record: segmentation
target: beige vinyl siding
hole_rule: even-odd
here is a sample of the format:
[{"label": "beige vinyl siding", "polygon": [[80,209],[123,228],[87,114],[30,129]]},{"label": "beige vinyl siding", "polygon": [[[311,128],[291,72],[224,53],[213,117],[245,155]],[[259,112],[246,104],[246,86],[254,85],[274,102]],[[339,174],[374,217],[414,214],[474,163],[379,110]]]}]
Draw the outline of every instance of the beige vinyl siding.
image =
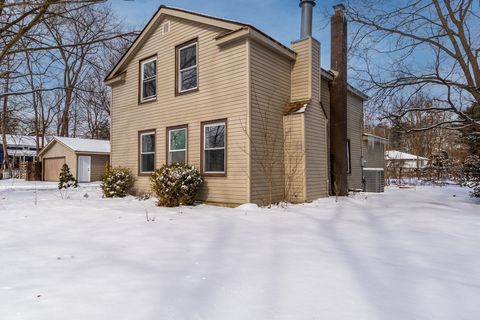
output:
[{"label": "beige vinyl siding", "polygon": [[109,163],[110,156],[109,155],[105,155],[83,154],[78,154],[77,157],[77,163],[78,161],[78,157],[81,156],[89,156],[91,157],[90,178],[91,181],[100,181],[101,177],[103,174],[105,170],[106,165]]},{"label": "beige vinyl siding", "polygon": [[363,189],[362,178],[362,154],[363,120],[363,101],[355,95],[349,92],[348,91],[347,100],[347,106],[348,110],[347,117],[347,137],[350,141],[351,169],[351,173],[347,175],[349,189]]},{"label": "beige vinyl siding", "polygon": [[295,101],[309,99],[311,98],[311,55],[310,48],[312,43],[312,39],[307,39],[292,43],[292,48],[297,54],[297,60],[293,63],[291,73],[291,101]]},{"label": "beige vinyl siding", "polygon": [[[321,81],[321,103],[327,115],[328,124],[330,117],[330,82],[322,76]],[[331,148],[330,143],[330,125],[327,124],[327,152],[326,156],[327,158],[327,179],[328,177],[327,193],[331,195],[331,163],[330,152]]]},{"label": "beige vinyl siding", "polygon": [[330,117],[330,91],[329,86],[330,88],[330,82],[326,79],[323,77],[322,76],[321,83],[321,102],[323,106],[328,117],[329,119]]},{"label": "beige vinyl siding", "polygon": [[385,154],[385,144],[379,141],[375,141],[369,142],[365,136],[363,139],[363,151],[364,157],[366,161],[365,166],[367,168],[385,168],[385,162],[384,158]]},{"label": "beige vinyl siding", "polygon": [[65,162],[69,167],[71,173],[77,178],[77,158],[75,153],[71,149],[66,147],[62,144],[56,141],[54,141],[47,151],[42,155],[42,159],[52,158],[65,157]]},{"label": "beige vinyl siding", "polygon": [[311,89],[312,95],[310,104],[307,108],[305,114],[305,130],[306,178],[306,200],[311,201],[321,197],[328,196],[328,161],[327,157],[328,151],[327,126],[327,120],[320,104],[321,89],[320,68],[320,45],[317,41],[310,39],[311,45]]},{"label": "beige vinyl siding", "polygon": [[292,202],[304,202],[306,198],[305,195],[305,152],[304,145],[305,147],[304,113],[285,115],[283,121],[284,126],[285,148],[285,196],[287,201]]},{"label": "beige vinyl siding", "polygon": [[[225,30],[191,21],[169,16],[170,32],[162,36],[160,28],[156,29],[127,65],[125,82],[113,86],[113,95],[111,155],[111,161],[114,166],[122,165],[131,168],[136,177],[135,190],[139,192],[150,192],[149,177],[138,176],[138,131],[152,129],[156,129],[156,168],[160,167],[166,160],[166,127],[188,124],[188,159],[190,164],[200,168],[200,123],[206,121],[227,118],[227,177],[210,177],[206,178],[199,196],[200,200],[222,203],[243,203],[247,201],[248,171],[246,151],[247,139],[244,128],[246,123],[247,105],[247,55],[245,41],[221,47],[216,46],[214,38]],[[175,97],[175,47],[198,36],[198,51],[199,91]],[[157,101],[138,105],[139,60],[152,55],[157,53]]]},{"label": "beige vinyl siding", "polygon": [[250,97],[251,109],[250,132],[251,136],[250,149],[251,171],[251,202],[262,204],[270,204],[270,192],[272,192],[272,202],[278,202],[284,200],[284,176],[283,172],[284,164],[284,159],[283,113],[290,97],[291,75],[290,71],[291,65],[289,60],[275,53],[258,43],[250,41],[250,72],[251,76]]}]

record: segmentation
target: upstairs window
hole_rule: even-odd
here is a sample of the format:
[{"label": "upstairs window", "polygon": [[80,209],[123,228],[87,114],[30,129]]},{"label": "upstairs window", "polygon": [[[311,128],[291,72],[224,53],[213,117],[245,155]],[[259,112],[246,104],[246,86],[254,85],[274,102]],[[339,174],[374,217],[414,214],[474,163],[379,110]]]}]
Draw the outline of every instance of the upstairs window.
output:
[{"label": "upstairs window", "polygon": [[176,163],[180,163],[182,164],[187,163],[187,127],[178,127],[174,128],[168,128],[168,164]]},{"label": "upstairs window", "polygon": [[140,80],[141,78],[140,93],[140,101],[143,102],[151,101],[156,99],[156,87],[157,71],[156,64],[157,58],[153,57],[141,61],[141,75]]},{"label": "upstairs window", "polygon": [[155,169],[155,131],[140,133],[140,157],[139,155],[140,164],[139,173],[152,173]]},{"label": "upstairs window", "polygon": [[347,173],[350,174],[351,174],[351,150],[350,141],[348,138],[347,143]]},{"label": "upstairs window", "polygon": [[194,90],[198,89],[198,45],[197,40],[195,40],[177,47],[177,89],[177,93],[183,93]]},{"label": "upstairs window", "polygon": [[210,174],[217,174],[224,175],[226,172],[226,121],[216,121],[202,124],[203,138],[203,173]]}]

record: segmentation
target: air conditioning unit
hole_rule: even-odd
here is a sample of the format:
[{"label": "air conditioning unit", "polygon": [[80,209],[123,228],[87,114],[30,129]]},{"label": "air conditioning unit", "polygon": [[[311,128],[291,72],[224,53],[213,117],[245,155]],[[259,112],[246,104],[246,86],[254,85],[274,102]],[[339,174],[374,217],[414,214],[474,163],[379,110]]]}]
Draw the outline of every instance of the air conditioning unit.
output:
[{"label": "air conditioning unit", "polygon": [[372,192],[377,193],[384,192],[384,169],[382,168],[363,168],[363,173],[365,184],[365,191],[368,192]]}]

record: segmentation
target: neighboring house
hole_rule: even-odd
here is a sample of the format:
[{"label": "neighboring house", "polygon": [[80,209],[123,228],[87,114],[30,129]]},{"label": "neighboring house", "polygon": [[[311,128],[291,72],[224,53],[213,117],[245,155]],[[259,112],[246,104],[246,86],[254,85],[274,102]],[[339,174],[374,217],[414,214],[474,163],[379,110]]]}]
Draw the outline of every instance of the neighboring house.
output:
[{"label": "neighboring house", "polygon": [[79,182],[83,182],[98,181],[105,170],[105,167],[109,164],[110,154],[110,141],[60,137],[54,137],[39,154],[43,164],[43,181],[58,181],[60,172],[62,167],[65,163],[69,166],[70,171]]},{"label": "neighboring house", "polygon": [[364,165],[363,169],[364,183],[364,190],[368,192],[384,192],[385,170],[385,159],[384,159],[386,147],[388,143],[388,139],[373,134],[363,133],[363,147]]},{"label": "neighboring house", "polygon": [[391,167],[407,169],[420,169],[424,168],[428,165],[429,159],[427,158],[403,152],[392,150],[385,152],[385,160],[387,164],[387,167]]},{"label": "neighboring house", "polygon": [[[10,162],[15,169],[20,163],[33,161],[36,157],[36,140],[34,136],[14,135],[6,134],[7,144],[7,150]],[[0,168],[3,167],[4,162],[5,158],[3,148],[3,144],[0,136]]]},{"label": "neighboring house", "polygon": [[332,22],[332,72],[320,68],[320,43],[311,36],[312,23],[311,16],[314,1],[302,0],[301,37],[289,49],[251,25],[174,8],[161,6],[132,45],[104,81],[112,87],[111,138],[112,150],[110,163],[131,168],[135,174],[135,192],[150,192],[149,175],[164,163],[183,162],[193,165],[200,170],[205,179],[198,200],[224,204],[238,204],[248,202],[263,204],[285,200],[296,202],[310,201],[334,193],[344,195],[351,189],[362,188],[362,148],[363,102],[367,97],[346,83],[347,58],[347,31],[343,5],[336,6]]}]

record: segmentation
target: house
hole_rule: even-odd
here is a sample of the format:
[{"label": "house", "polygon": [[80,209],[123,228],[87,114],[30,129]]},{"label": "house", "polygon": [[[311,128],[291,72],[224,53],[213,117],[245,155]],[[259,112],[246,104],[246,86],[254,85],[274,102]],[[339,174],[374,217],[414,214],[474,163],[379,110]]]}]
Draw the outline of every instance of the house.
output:
[{"label": "house", "polygon": [[104,172],[106,167],[109,163],[110,155],[110,141],[60,137],[54,137],[41,151],[39,155],[42,161],[43,169],[43,181],[58,181],[60,172],[62,167],[65,163],[69,166],[70,171],[79,182],[85,182],[98,181]]},{"label": "house", "polygon": [[388,139],[375,135],[367,133],[363,133],[363,151],[364,161],[363,165],[364,187],[363,189],[368,192],[384,192],[385,170],[385,162],[384,158],[386,147],[388,144]]},{"label": "house", "polygon": [[176,8],[161,6],[131,46],[104,80],[112,89],[111,136],[111,165],[130,167],[135,173],[135,193],[150,192],[149,174],[164,163],[185,162],[197,167],[205,179],[198,200],[222,204],[237,204],[249,202],[264,204],[285,200],[295,202],[310,201],[331,194],[346,195],[349,189],[362,189],[362,149],[363,103],[368,97],[347,84],[347,28],[343,5],[335,6],[335,13],[332,17],[331,71],[322,70],[320,66],[320,43],[311,36],[314,0],[300,0],[302,15],[300,38],[288,48],[251,25]]},{"label": "house", "polygon": [[[6,134],[7,146],[7,150],[10,161],[14,166],[22,162],[26,162],[33,161],[36,156],[36,140],[34,136],[14,135]],[[3,146],[2,139],[0,139],[0,164],[3,164],[5,159],[4,156]]]},{"label": "house", "polygon": [[[36,138],[33,136],[20,135],[16,135],[6,134],[7,147],[8,159],[10,166],[13,170],[13,177],[22,177],[22,173],[23,173],[21,164],[26,162],[30,162],[35,160],[37,156]],[[2,178],[9,178],[9,173],[3,170],[6,166],[5,161],[6,161],[3,148],[3,142],[0,137],[0,170]]]},{"label": "house", "polygon": [[408,153],[403,152],[394,150],[390,150],[385,152],[385,159],[387,167],[391,167],[407,169],[420,169],[424,168],[428,165],[429,159],[427,158]]}]

